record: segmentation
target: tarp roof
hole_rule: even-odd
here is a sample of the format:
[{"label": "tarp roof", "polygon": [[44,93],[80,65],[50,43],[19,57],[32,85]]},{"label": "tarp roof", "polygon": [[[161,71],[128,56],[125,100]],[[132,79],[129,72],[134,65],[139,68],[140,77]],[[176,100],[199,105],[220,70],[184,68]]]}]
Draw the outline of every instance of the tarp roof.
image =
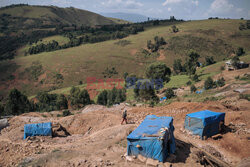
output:
[{"label": "tarp roof", "polygon": [[152,137],[158,138],[159,137],[164,136],[166,130],[163,128],[168,128],[169,130],[172,120],[173,122],[173,118],[164,116],[162,117],[158,117],[154,115],[148,115],[140,125],[126,138],[129,139],[152,139]]},{"label": "tarp roof", "polygon": [[216,122],[223,121],[225,117],[225,113],[215,112],[208,110],[205,110],[201,111],[193,113],[187,114],[188,117],[198,118],[202,120],[204,125],[215,122],[216,120]]}]

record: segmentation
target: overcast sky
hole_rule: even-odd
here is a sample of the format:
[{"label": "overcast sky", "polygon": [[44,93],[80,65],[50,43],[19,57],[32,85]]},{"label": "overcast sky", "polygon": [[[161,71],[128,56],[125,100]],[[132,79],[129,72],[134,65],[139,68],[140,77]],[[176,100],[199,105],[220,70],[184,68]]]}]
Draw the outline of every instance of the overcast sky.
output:
[{"label": "overcast sky", "polygon": [[179,19],[183,19],[187,20],[192,19],[205,19],[209,17],[214,17],[216,16],[224,18],[241,18],[250,19],[250,0],[41,0],[43,1],[35,0],[0,0],[0,6],[4,6],[12,4],[25,3],[32,5],[53,5],[63,7],[67,7],[72,6],[76,8],[84,9],[98,13],[111,13],[115,12],[132,13],[142,14],[143,15],[154,18],[168,18],[173,15]]}]

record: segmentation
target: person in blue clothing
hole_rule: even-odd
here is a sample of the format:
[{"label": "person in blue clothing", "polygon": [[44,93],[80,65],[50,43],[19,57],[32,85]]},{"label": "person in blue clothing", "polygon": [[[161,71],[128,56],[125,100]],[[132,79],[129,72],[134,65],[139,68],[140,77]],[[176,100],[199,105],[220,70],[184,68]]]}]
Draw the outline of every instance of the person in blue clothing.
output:
[{"label": "person in blue clothing", "polygon": [[127,110],[125,109],[122,114],[122,119],[121,126],[125,120],[126,125],[127,123]]}]

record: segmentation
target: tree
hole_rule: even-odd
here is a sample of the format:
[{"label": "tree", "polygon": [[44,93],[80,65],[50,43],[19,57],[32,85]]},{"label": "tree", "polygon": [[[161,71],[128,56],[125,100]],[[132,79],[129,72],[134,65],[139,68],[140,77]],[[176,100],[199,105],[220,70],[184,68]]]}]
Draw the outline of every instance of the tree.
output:
[{"label": "tree", "polygon": [[154,101],[158,102],[159,100],[160,99],[156,96],[154,88],[153,89],[150,85],[149,87],[148,84],[146,82],[142,83],[139,81],[136,84],[136,86],[134,90],[135,96],[138,100],[147,101]]},{"label": "tree", "polygon": [[87,90],[85,89],[81,91],[80,92],[78,96],[78,100],[77,103],[83,106],[85,106],[89,104],[91,104],[91,102],[89,94]]},{"label": "tree", "polygon": [[198,89],[194,86],[196,85],[191,85],[190,89],[191,93],[193,93]]},{"label": "tree", "polygon": [[107,103],[107,94],[108,94],[107,90],[102,91],[100,94],[99,94],[97,99],[97,103],[101,105],[105,105],[106,107]]},{"label": "tree", "polygon": [[67,99],[63,94],[59,94],[58,96],[57,94],[56,103],[57,107],[59,110],[62,109],[67,109],[68,107],[68,103]]},{"label": "tree", "polygon": [[97,99],[97,103],[101,105],[106,105],[110,106],[114,104],[118,104],[125,101],[126,99],[126,89],[117,89],[114,87],[113,89],[108,91],[106,90],[103,91],[99,94]]},{"label": "tree", "polygon": [[209,57],[207,56],[206,58],[205,56],[206,66],[216,63],[216,60],[215,62],[213,56]]},{"label": "tree", "polygon": [[210,77],[208,77],[204,84],[204,87],[206,90],[214,88],[214,84],[215,86],[213,79]]},{"label": "tree", "polygon": [[188,54],[188,59],[186,61],[185,65],[184,65],[186,70],[189,75],[194,75],[196,71],[196,68],[198,63],[198,59],[200,56],[199,54],[192,50],[190,50]]},{"label": "tree", "polygon": [[175,97],[175,96],[174,92],[172,88],[168,88],[165,93],[165,97],[166,95],[167,99],[171,99],[171,98]]},{"label": "tree", "polygon": [[16,89],[14,87],[9,93],[6,104],[4,109],[5,113],[5,115],[18,115],[26,112],[30,112],[31,110],[31,106],[29,101],[27,97],[28,96],[26,96]]},{"label": "tree", "polygon": [[170,78],[168,77],[171,75],[171,71],[169,67],[167,67],[164,63],[160,62],[156,62],[151,64],[147,67],[146,72],[146,76],[151,79],[161,79],[165,82],[169,82]]},{"label": "tree", "polygon": [[75,87],[72,87],[70,91],[70,96],[71,104],[72,106],[76,106],[77,108],[82,107],[86,105],[91,104],[90,96],[89,95],[88,91],[84,89],[85,90],[80,91],[80,89]]},{"label": "tree", "polygon": [[241,47],[239,47],[236,52],[237,57],[238,56],[241,56],[245,54],[245,52],[243,48]]},{"label": "tree", "polygon": [[176,59],[174,60],[173,69],[176,74],[178,74],[182,72],[184,72],[184,68],[181,63],[182,62],[181,59]]}]

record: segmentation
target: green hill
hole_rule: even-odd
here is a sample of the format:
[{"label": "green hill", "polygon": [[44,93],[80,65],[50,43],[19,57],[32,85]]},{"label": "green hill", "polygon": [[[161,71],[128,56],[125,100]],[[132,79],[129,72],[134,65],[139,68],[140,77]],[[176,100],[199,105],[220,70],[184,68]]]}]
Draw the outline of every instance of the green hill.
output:
[{"label": "green hill", "polygon": [[[143,77],[146,66],[151,63],[157,61],[161,61],[172,67],[174,60],[178,58],[185,60],[188,52],[191,49],[195,50],[201,55],[200,62],[204,62],[206,56],[213,56],[216,61],[221,61],[225,59],[229,59],[234,52],[239,47],[243,47],[245,51],[249,54],[250,48],[250,30],[239,31],[239,24],[247,22],[243,20],[228,20],[219,19],[217,20],[189,21],[177,24],[179,31],[178,33],[173,33],[170,26],[159,26],[146,28],[145,31],[135,35],[131,35],[121,40],[112,40],[91,44],[86,44],[71,48],[22,57],[18,57],[12,60],[4,61],[0,62],[0,84],[1,93],[4,94],[11,88],[15,87],[25,92],[30,96],[41,90],[52,90],[77,85],[81,81],[86,82],[86,77],[95,77],[103,80],[105,71],[114,67],[118,74],[113,76],[115,78],[122,78],[124,72]],[[153,40],[155,36],[164,37],[167,44],[161,47],[158,53],[150,54],[145,54],[145,50],[148,40]]]},{"label": "green hill", "polygon": [[58,25],[70,25],[74,24],[78,26],[84,25],[87,26],[99,25],[103,25],[116,24],[110,19],[95,13],[89,11],[73,8],[74,7],[68,8],[61,8],[53,6],[40,6],[18,5],[13,5],[6,7],[0,8],[0,14],[3,19],[8,18],[9,28],[13,28],[17,27],[20,28],[41,27],[52,27]]}]

